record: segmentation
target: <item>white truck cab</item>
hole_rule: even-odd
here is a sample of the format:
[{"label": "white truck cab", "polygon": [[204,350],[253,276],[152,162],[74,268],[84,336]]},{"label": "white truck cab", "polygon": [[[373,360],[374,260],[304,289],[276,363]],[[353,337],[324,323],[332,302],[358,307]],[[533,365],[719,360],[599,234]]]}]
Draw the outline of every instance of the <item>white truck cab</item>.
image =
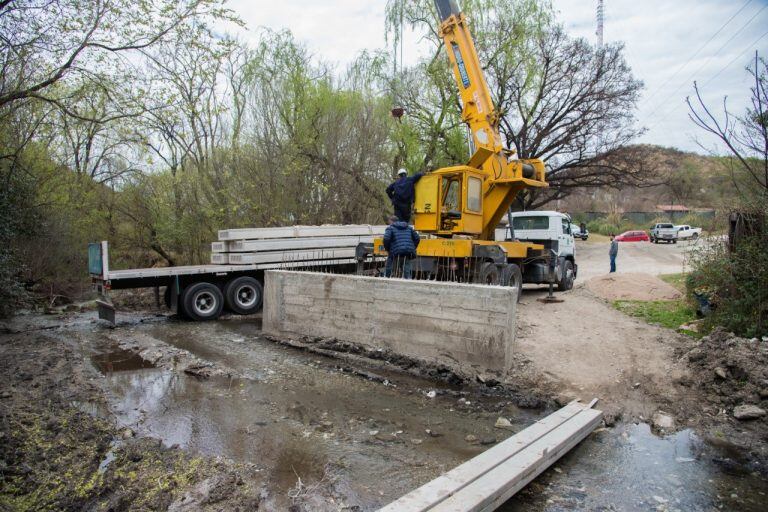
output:
[{"label": "white truck cab", "polygon": [[[576,277],[578,268],[575,257],[575,242],[572,234],[571,219],[567,214],[554,211],[528,211],[509,213],[506,224],[496,228],[496,241],[511,240],[527,241],[542,244],[549,249],[556,264],[555,271],[557,285],[560,290],[567,290],[571,288]],[[523,268],[523,282],[540,284],[550,282],[549,270],[545,262],[532,262]]]}]

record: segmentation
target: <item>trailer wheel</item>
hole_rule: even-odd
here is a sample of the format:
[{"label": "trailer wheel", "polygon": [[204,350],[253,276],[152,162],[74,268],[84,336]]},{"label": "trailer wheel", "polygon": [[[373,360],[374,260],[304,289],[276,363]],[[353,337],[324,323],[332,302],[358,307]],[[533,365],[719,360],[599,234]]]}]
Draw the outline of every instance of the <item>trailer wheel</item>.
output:
[{"label": "trailer wheel", "polygon": [[202,282],[191,285],[183,290],[182,297],[183,311],[186,316],[192,320],[201,321],[215,320],[220,316],[224,305],[224,298],[220,289],[214,285],[209,283]]},{"label": "trailer wheel", "polygon": [[499,285],[501,282],[501,274],[500,270],[496,264],[490,262],[486,262],[481,265],[479,270],[475,277],[476,277],[475,282],[480,284],[493,285]]},{"label": "trailer wheel", "polygon": [[558,291],[567,291],[573,288],[574,280],[573,264],[570,260],[566,260],[564,263],[561,280],[558,283]]},{"label": "trailer wheel", "polygon": [[227,307],[232,311],[238,314],[243,315],[253,314],[261,310],[263,299],[263,287],[259,281],[251,277],[244,276],[232,280],[226,285],[224,295]]},{"label": "trailer wheel", "polygon": [[520,302],[522,293],[522,286],[523,284],[521,268],[516,264],[508,264],[504,269],[502,273],[502,286],[512,286],[517,288],[518,290],[517,302]]}]

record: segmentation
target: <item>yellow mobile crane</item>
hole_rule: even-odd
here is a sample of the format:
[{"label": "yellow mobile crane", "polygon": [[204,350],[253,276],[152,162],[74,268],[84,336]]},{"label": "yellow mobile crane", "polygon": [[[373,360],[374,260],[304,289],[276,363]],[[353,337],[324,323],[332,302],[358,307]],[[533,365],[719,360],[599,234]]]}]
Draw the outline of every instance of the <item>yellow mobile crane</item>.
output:
[{"label": "yellow mobile crane", "polygon": [[[548,257],[544,245],[511,240],[495,241],[495,230],[518,193],[526,187],[546,187],[544,163],[540,159],[516,160],[515,152],[504,147],[499,130],[499,112],[495,107],[483,73],[466,18],[454,0],[434,0],[441,21],[440,30],[459,90],[463,107],[462,119],[469,126],[474,153],[466,164],[442,168],[424,175],[415,186],[414,227],[424,236],[418,247],[414,270],[419,274],[437,278],[452,276],[464,281],[506,285],[522,283],[521,267],[526,260]],[[386,255],[382,241],[378,238],[370,249],[373,255]]]}]

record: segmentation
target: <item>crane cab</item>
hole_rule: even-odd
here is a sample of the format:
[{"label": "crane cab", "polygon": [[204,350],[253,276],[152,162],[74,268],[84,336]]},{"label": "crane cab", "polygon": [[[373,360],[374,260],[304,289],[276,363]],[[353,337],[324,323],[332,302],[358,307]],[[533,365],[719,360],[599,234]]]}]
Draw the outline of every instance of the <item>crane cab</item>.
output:
[{"label": "crane cab", "polygon": [[483,233],[483,174],[468,166],[456,166],[441,169],[422,177],[416,185],[414,211],[414,226],[417,231],[434,234],[438,236],[466,235],[476,237]]}]

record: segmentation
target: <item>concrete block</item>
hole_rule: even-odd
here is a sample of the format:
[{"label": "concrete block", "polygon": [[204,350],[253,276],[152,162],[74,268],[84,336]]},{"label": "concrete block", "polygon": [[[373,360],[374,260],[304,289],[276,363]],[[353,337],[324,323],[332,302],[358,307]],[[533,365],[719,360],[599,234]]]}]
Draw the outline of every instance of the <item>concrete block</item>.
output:
[{"label": "concrete block", "polygon": [[372,349],[388,349],[396,353],[436,364],[442,364],[467,375],[492,372],[502,376],[506,375],[511,367],[516,327],[517,288],[509,287],[379,278],[360,276],[288,271],[266,271],[263,330],[277,336],[310,336],[331,337],[356,343]]}]

